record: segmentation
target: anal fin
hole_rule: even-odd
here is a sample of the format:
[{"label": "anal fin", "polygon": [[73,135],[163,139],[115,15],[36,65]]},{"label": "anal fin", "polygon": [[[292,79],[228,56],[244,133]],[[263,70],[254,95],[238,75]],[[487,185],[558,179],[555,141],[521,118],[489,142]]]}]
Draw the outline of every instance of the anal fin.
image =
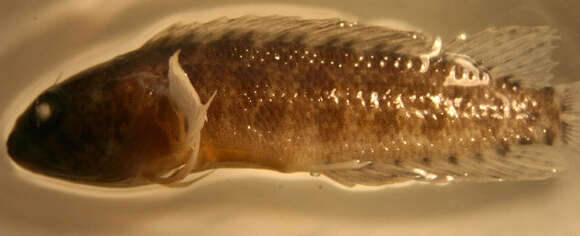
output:
[{"label": "anal fin", "polygon": [[389,159],[373,159],[372,164],[355,169],[333,169],[322,171],[321,173],[334,180],[346,186],[363,185],[373,186],[405,182],[413,180],[422,182],[443,183],[458,181],[487,182],[542,180],[555,176],[566,169],[569,153],[557,150],[555,147],[542,144],[522,145],[517,144],[498,151],[492,149],[482,152],[447,157],[433,158],[428,161],[423,157],[409,158],[398,161],[389,161]]},{"label": "anal fin", "polygon": [[307,171],[316,172],[323,171],[338,170],[342,170],[361,169],[373,163],[370,161],[363,161],[356,159],[354,160],[346,161],[342,162],[326,164],[323,164],[310,166],[306,169]]}]

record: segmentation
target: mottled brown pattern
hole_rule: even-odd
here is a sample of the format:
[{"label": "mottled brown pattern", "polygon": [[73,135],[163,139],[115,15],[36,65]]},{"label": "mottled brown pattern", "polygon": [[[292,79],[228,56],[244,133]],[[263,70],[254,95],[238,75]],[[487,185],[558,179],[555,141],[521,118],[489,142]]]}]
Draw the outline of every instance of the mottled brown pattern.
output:
[{"label": "mottled brown pattern", "polygon": [[[505,147],[522,143],[534,143],[546,136],[544,132],[558,129],[558,110],[550,89],[539,91],[520,87],[505,80],[498,80],[489,86],[463,87],[442,85],[452,63],[442,58],[433,58],[428,73],[419,73],[420,60],[382,52],[357,52],[348,48],[330,47],[309,48],[301,44],[270,43],[271,47],[253,46],[244,41],[222,40],[221,41],[184,49],[180,61],[203,100],[207,100],[213,91],[219,91],[208,112],[208,120],[202,132],[202,143],[207,148],[240,150],[253,156],[246,162],[284,171],[299,170],[312,165],[340,162],[355,159],[391,162],[396,159],[403,161],[408,158],[448,158],[450,162],[457,162],[457,158],[452,156],[484,151],[488,149],[505,151]],[[230,157],[211,157],[213,161],[228,161]],[[441,101],[438,107],[432,100],[437,95]],[[454,108],[458,118],[450,114],[449,108]],[[503,110],[506,106],[510,109],[509,118]],[[486,113],[479,105],[487,107]],[[413,64],[407,68],[409,60]]]}]

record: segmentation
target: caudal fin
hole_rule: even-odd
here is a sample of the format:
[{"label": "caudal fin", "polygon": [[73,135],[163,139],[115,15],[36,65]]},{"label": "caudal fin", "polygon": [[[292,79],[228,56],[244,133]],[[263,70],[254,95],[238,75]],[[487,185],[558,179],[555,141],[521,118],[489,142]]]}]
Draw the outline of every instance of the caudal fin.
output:
[{"label": "caudal fin", "polygon": [[563,141],[567,144],[572,148],[576,150],[580,150],[580,81],[554,86],[559,95],[560,94],[562,100],[561,103],[562,108],[562,112],[560,117],[562,122],[561,123],[562,137]]}]

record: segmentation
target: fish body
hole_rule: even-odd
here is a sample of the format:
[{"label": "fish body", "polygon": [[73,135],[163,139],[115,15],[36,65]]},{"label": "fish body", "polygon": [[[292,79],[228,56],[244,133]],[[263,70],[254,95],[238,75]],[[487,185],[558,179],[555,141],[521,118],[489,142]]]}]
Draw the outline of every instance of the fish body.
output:
[{"label": "fish body", "polygon": [[[330,19],[312,20],[273,16],[229,19],[223,18],[209,23],[172,26],[139,48],[81,73],[50,88],[38,98],[19,119],[8,143],[9,152],[16,162],[33,171],[70,180],[99,184],[142,178],[152,182],[170,184],[179,181],[191,172],[226,167],[264,168],[284,172],[314,172],[323,174],[342,184],[378,185],[413,180],[436,182],[457,180],[490,181],[544,179],[550,177],[563,168],[561,149],[573,149],[578,142],[573,129],[577,124],[578,83],[557,87],[550,85],[550,69],[556,64],[549,58],[557,34],[547,27],[516,27],[486,30],[467,39],[457,38],[446,43],[415,32],[406,32]],[[31,137],[42,137],[42,141],[35,143]]]}]

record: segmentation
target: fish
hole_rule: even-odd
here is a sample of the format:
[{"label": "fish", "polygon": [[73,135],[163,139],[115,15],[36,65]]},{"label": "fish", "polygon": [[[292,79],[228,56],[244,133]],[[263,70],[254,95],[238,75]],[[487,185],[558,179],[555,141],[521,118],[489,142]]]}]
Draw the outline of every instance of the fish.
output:
[{"label": "fish", "polygon": [[[289,16],[244,16],[236,18],[223,17],[204,23],[176,23],[157,34],[140,47],[85,70],[46,89],[19,116],[6,143],[10,159],[20,166],[35,173],[82,184],[129,187],[151,184],[186,186],[206,176],[214,169],[243,168],[265,169],[284,173],[305,172],[325,176],[343,186],[367,185],[376,186],[413,181],[430,183],[524,181],[548,179],[567,169],[567,160],[578,155],[580,116],[580,82],[554,84],[551,70],[558,64],[551,58],[560,38],[557,30],[546,26],[511,26],[487,29],[472,35],[463,34],[446,41],[420,32],[400,30],[337,19],[306,19]],[[191,181],[191,173],[205,173]]]}]

